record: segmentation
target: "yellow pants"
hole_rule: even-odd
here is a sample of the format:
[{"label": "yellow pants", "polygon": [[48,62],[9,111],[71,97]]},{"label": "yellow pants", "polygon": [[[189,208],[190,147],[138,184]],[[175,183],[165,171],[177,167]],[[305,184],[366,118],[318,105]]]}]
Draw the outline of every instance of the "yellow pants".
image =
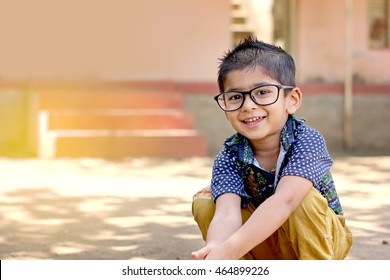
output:
[{"label": "yellow pants", "polygon": [[[331,208],[329,208],[326,200],[316,189],[312,188],[300,205],[290,216],[286,222],[266,240],[258,245],[245,255],[242,259],[269,260],[281,259],[288,260],[296,259],[309,260],[319,260],[344,259],[347,255],[352,245],[352,234],[345,222],[344,216],[336,215]],[[206,240],[207,232],[215,211],[215,204],[211,196],[210,189],[206,188],[198,192],[194,197],[192,205],[192,211],[194,218],[198,225],[202,234],[204,240]],[[255,210],[254,206],[249,206],[241,209],[243,223],[245,223]]]}]

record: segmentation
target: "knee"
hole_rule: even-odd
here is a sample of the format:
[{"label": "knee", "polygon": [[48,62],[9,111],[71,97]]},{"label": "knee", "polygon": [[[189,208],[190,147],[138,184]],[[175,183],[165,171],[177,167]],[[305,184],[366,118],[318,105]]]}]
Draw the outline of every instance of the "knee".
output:
[{"label": "knee", "polygon": [[[215,210],[215,204],[211,195],[210,189],[209,188],[205,188],[200,191],[194,195],[192,205],[192,213],[194,217],[198,224],[200,222],[198,221],[207,220],[211,220],[214,214]],[[211,215],[211,219],[210,218]]]},{"label": "knee", "polygon": [[312,188],[305,197],[293,214],[298,216],[307,215],[311,216],[320,214],[321,215],[326,215],[326,214],[328,210],[328,206],[327,201],[316,189]]},{"label": "knee", "polygon": [[311,214],[316,213],[321,213],[325,215],[327,213],[328,209],[328,202],[325,197],[322,196],[319,191],[318,191],[314,188],[312,188],[302,201],[299,207],[300,208],[304,209],[304,211]]},{"label": "knee", "polygon": [[207,232],[215,211],[215,204],[210,193],[209,189],[203,189],[194,196],[192,204],[192,212],[194,219],[198,225],[198,226],[202,233],[204,239],[206,238]]}]

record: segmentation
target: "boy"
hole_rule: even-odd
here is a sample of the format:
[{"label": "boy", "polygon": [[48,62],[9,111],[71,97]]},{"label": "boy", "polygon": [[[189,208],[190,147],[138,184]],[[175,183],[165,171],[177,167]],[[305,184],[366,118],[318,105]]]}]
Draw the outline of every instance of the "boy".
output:
[{"label": "boy", "polygon": [[342,210],[330,171],[332,160],[328,154],[324,139],[319,132],[307,126],[294,116],[301,104],[302,94],[295,84],[295,65],[291,56],[282,49],[251,38],[247,38],[221,59],[218,75],[220,94],[214,98],[237,133],[227,140],[214,162],[211,189],[205,189],[194,195],[193,214],[206,242],[205,246],[191,255],[195,259],[345,259],[352,244],[352,235],[345,223]]}]

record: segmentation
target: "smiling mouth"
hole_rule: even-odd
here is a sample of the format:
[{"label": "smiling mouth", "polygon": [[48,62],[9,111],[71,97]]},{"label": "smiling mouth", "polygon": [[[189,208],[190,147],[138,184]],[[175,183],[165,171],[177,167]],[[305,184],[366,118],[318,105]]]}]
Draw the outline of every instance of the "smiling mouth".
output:
[{"label": "smiling mouth", "polygon": [[266,117],[253,117],[255,118],[250,118],[243,120],[244,123],[250,126],[256,125],[257,124],[265,118]]}]

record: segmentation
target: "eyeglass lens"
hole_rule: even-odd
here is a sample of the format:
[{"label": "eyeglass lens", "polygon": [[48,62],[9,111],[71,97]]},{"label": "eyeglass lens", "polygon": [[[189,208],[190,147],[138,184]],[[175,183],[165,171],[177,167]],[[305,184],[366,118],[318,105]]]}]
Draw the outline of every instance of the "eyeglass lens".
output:
[{"label": "eyeglass lens", "polygon": [[223,110],[231,111],[239,109],[243,104],[245,99],[244,94],[250,93],[252,100],[259,105],[268,105],[273,103],[277,100],[278,96],[278,92],[279,90],[277,86],[271,85],[263,86],[254,89],[246,93],[238,92],[227,92],[220,95],[218,99],[218,103]]}]

